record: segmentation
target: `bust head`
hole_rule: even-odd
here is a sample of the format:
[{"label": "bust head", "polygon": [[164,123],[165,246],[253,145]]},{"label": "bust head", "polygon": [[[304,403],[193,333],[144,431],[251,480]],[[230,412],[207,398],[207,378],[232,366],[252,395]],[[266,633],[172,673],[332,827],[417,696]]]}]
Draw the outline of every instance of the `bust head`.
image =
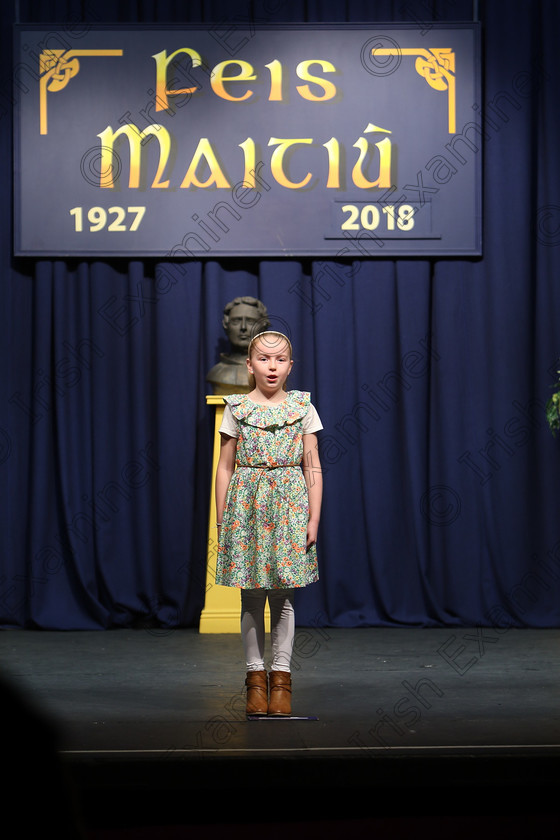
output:
[{"label": "bust head", "polygon": [[230,342],[232,353],[243,357],[242,363],[244,364],[249,344],[253,336],[265,330],[269,325],[268,313],[266,308],[260,300],[252,297],[245,296],[236,298],[227,304],[224,309],[222,324]]}]

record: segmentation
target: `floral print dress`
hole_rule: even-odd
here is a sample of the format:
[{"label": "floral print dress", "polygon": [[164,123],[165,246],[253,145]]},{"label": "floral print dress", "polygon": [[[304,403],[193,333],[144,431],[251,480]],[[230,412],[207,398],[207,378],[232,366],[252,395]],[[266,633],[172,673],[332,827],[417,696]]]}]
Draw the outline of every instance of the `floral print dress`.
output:
[{"label": "floral print dress", "polygon": [[301,466],[303,451],[302,421],[311,406],[309,392],[289,391],[283,403],[275,405],[259,405],[242,393],[223,397],[236,421],[239,434],[237,441],[236,467],[228,488],[220,536],[216,568],[216,583],[245,589],[262,588],[270,589],[302,587],[318,580],[318,568],[315,544],[306,550],[308,514],[308,492]]}]

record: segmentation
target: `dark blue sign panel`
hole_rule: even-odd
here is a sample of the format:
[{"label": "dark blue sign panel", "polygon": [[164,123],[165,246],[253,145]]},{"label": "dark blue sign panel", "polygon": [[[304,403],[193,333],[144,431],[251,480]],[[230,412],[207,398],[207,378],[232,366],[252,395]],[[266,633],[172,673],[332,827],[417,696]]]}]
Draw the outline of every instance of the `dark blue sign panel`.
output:
[{"label": "dark blue sign panel", "polygon": [[481,255],[481,204],[482,134],[479,117],[480,91],[478,28],[473,23],[420,28],[413,26],[318,26],[146,28],[89,27],[77,33],[59,28],[16,27],[15,116],[15,255],[203,257],[226,256],[313,256],[320,257]]}]

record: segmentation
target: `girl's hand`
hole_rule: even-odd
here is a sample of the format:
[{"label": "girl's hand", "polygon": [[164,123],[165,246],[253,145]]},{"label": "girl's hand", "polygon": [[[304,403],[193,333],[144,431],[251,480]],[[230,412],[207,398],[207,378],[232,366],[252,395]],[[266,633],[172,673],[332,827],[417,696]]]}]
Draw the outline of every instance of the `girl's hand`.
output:
[{"label": "girl's hand", "polygon": [[309,503],[307,533],[307,550],[316,543],[321,508],[323,483],[321,466],[319,456],[317,437],[315,433],[303,434],[303,449],[302,468],[307,489]]},{"label": "girl's hand", "polygon": [[307,550],[317,542],[318,523],[314,521],[309,521],[307,528],[307,542],[306,546]]},{"label": "girl's hand", "polygon": [[[216,471],[215,484],[216,522],[221,523],[223,519],[227,490],[235,468],[235,463],[237,443],[237,439],[233,437],[221,433],[220,438],[220,453]],[[217,526],[217,531],[218,539],[221,531],[221,526]]]}]

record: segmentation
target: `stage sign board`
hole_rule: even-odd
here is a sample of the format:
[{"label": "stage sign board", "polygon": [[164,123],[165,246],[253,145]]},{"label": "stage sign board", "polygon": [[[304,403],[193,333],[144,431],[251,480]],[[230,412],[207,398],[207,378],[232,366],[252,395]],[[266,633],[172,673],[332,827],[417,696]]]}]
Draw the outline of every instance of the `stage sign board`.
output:
[{"label": "stage sign board", "polygon": [[482,150],[479,31],[476,24],[431,25],[428,30],[412,25],[307,25],[241,26],[225,22],[215,26],[161,27],[88,26],[77,32],[68,27],[16,26],[14,83],[15,133],[15,254],[30,256],[151,256],[165,258],[236,256],[380,257],[481,254],[481,188]]}]

